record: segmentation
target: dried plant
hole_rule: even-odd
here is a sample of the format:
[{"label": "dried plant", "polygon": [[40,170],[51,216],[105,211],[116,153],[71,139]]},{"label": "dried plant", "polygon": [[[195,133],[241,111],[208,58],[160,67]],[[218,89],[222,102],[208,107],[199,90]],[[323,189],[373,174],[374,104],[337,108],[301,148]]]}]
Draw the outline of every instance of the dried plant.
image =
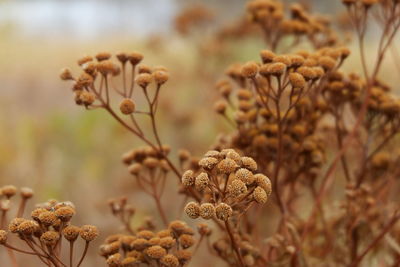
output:
[{"label": "dried plant", "polygon": [[[394,94],[394,87],[380,76],[389,49],[395,50],[394,41],[400,25],[400,0],[341,0],[348,11],[346,19],[352,23],[359,46],[353,51],[344,46],[349,39],[343,36],[344,26],[336,28],[327,16],[316,15],[301,4],[286,5],[279,0],[252,0],[247,3],[244,17],[228,27],[216,28],[210,42],[221,41],[221,49],[227,41],[256,36],[263,40],[265,48],[259,52],[260,59],[241,63],[232,62],[215,86],[219,96],[214,102],[214,110],[230,127],[227,132],[222,132],[208,151],[200,158],[192,156],[190,147],[179,150],[175,159],[173,149],[162,141],[157,120],[162,93],[170,77],[165,67],[150,67],[142,63],[144,56],[138,52],[113,54],[104,52],[78,59],[81,73],[75,77],[68,68],[61,71],[61,79],[71,82],[76,104],[88,110],[104,110],[130,133],[143,142],[145,146],[132,149],[122,156],[122,160],[142,191],[153,199],[160,219],[147,219],[138,227],[134,227],[135,208],[126,197],[113,198],[108,202],[112,214],[122,225],[123,231],[107,237],[99,250],[108,266],[187,266],[195,259],[202,245],[210,255],[231,266],[400,266],[400,216],[397,196],[400,154],[397,148],[400,129],[400,98]],[[32,212],[33,220],[20,219],[27,199],[24,193],[18,214],[9,229],[31,248],[32,252],[9,245],[5,230],[0,231],[0,243],[7,248],[13,260],[13,251],[35,255],[49,266],[65,266],[60,257],[62,235],[70,242],[72,267],[73,245],[79,233],[87,244],[77,266],[81,264],[91,240],[98,235],[94,226],[77,227],[68,224],[75,211],[71,204],[51,201]],[[207,8],[194,7],[184,11],[175,19],[177,31],[188,37],[191,27],[211,21],[211,13]],[[381,28],[376,51],[366,50],[366,36],[372,20]],[[182,221],[175,212],[165,209],[164,195],[177,193],[181,196],[182,205],[176,205],[179,214],[184,212],[187,222]],[[13,187],[4,187],[1,193],[7,198],[1,204],[3,228]],[[349,71],[344,66],[352,55],[358,52],[361,58],[360,69]],[[171,175],[176,178],[175,193],[165,190]],[[188,225],[199,220],[196,232]]]},{"label": "dried plant", "polygon": [[[18,266],[15,253],[18,253],[35,256],[42,262],[43,266],[73,266],[80,267],[87,253],[90,242],[97,238],[99,233],[97,227],[92,225],[84,225],[80,227],[74,226],[71,222],[72,218],[75,214],[75,208],[74,204],[68,201],[64,202],[59,202],[56,200],[50,200],[41,204],[37,204],[35,209],[30,214],[31,219],[27,219],[23,218],[25,208],[27,201],[33,197],[33,191],[29,188],[21,188],[20,193],[21,199],[18,208],[16,216],[11,219],[8,225],[8,231],[4,230],[0,230],[0,243],[7,251],[11,261],[12,266]],[[9,185],[1,187],[1,229],[5,229],[7,224],[7,217],[12,207],[11,200],[18,192],[15,186]],[[78,259],[74,259],[77,252],[74,248],[75,243],[79,237],[85,242],[85,247]],[[63,260],[61,256],[63,239],[69,243],[69,256],[68,260]],[[14,246],[14,236],[20,240],[19,244]],[[11,238],[10,233],[13,234]]]}]

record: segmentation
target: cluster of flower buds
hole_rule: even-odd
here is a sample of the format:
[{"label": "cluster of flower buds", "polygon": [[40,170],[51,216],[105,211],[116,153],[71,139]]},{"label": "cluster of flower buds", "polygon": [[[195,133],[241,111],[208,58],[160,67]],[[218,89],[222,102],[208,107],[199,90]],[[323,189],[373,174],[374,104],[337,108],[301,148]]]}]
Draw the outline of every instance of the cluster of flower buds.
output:
[{"label": "cluster of flower buds", "polygon": [[[63,262],[60,257],[61,245],[61,239],[64,238],[72,244],[77,240],[79,236],[86,242],[86,246],[97,237],[99,233],[96,227],[91,225],[85,225],[81,227],[74,226],[71,222],[72,218],[75,214],[75,206],[70,202],[59,202],[55,200],[50,200],[44,203],[36,205],[37,206],[31,213],[31,219],[26,219],[22,217],[23,211],[19,210],[17,216],[11,220],[8,226],[8,231],[4,230],[0,230],[0,244],[11,251],[26,253],[23,249],[12,246],[8,239],[9,232],[15,235],[27,245],[31,250],[28,254],[35,255],[45,261],[51,262],[57,266]],[[5,186],[1,189],[2,195],[8,200],[17,193],[17,189],[13,186]],[[25,188],[20,189],[22,200],[20,207],[25,205],[24,200],[31,198],[33,194],[32,190]],[[81,264],[86,254],[86,248],[79,261],[78,265]],[[4,218],[5,218],[4,211],[2,209]],[[72,263],[72,257],[70,263],[72,267]],[[71,245],[71,251],[74,247]],[[1,228],[4,229],[4,224]]]},{"label": "cluster of flower buds", "polygon": [[[167,228],[157,232],[150,230],[142,230],[136,231],[130,235],[125,235],[119,234],[109,236],[100,248],[100,254],[105,258],[109,267],[147,266],[154,266],[177,267],[186,265],[192,259],[192,251],[189,249],[196,244],[195,236],[195,231],[182,221],[172,221]],[[200,225],[197,231],[202,235],[209,235],[210,231],[205,225]]]},{"label": "cluster of flower buds", "polygon": [[257,164],[251,157],[243,157],[232,149],[225,149],[221,151],[209,150],[198,163],[200,167],[199,171],[187,170],[182,177],[182,187],[195,189],[201,196],[201,202],[190,202],[185,206],[185,211],[188,216],[193,219],[200,217],[204,219],[212,219],[216,218],[226,222],[229,218],[242,212],[244,208],[254,202],[261,204],[266,203],[271,192],[271,183],[268,177],[257,172]]}]

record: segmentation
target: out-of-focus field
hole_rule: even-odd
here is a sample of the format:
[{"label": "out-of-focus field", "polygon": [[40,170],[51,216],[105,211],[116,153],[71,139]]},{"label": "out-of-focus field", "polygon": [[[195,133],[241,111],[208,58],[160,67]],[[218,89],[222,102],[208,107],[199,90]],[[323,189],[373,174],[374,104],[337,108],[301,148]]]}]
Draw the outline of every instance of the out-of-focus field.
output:
[{"label": "out-of-focus field", "polygon": [[[2,32],[0,39],[0,184],[11,184],[32,187],[36,194],[34,202],[42,202],[50,198],[73,201],[77,206],[77,215],[74,221],[78,225],[86,223],[97,225],[102,231],[101,236],[91,250],[91,256],[84,266],[102,266],[103,262],[101,258],[96,256],[97,250],[96,246],[109,234],[117,228],[118,222],[108,213],[107,198],[124,195],[128,196],[132,204],[138,203],[136,220],[139,221],[145,217],[155,213],[153,203],[147,196],[137,190],[133,179],[120,161],[121,154],[133,147],[141,145],[137,140],[118,125],[102,111],[86,111],[74,104],[73,97],[68,85],[58,79],[59,70],[65,66],[76,66],[76,59],[83,55],[103,51],[141,51],[145,56],[144,63],[150,65],[163,65],[170,70],[170,81],[162,92],[162,108],[158,118],[162,139],[174,148],[188,148],[194,154],[202,154],[214,141],[219,132],[226,131],[228,127],[212,110],[215,93],[212,85],[223,73],[224,68],[230,63],[239,60],[256,59],[263,43],[245,40],[230,47],[231,51],[230,58],[210,59],[199,54],[194,40],[185,40],[175,35],[156,41],[137,40],[130,36],[118,37],[112,36],[94,40],[56,39],[22,38],[14,37]],[[163,201],[166,210],[176,210],[176,200],[172,199],[177,194],[167,194]],[[359,72],[358,55],[353,55],[345,67]],[[394,75],[388,64],[383,76],[392,82],[399,82],[400,76]],[[169,186],[171,191],[176,190],[174,180]],[[370,44],[374,45],[372,38]]]}]

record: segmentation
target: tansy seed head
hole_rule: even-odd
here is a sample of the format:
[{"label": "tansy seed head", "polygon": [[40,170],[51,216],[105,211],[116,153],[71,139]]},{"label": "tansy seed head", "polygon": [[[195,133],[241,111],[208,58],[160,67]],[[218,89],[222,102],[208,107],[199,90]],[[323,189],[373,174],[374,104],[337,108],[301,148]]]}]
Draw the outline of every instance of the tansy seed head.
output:
[{"label": "tansy seed head", "polygon": [[227,108],[227,104],[226,101],[222,100],[218,100],[220,101],[215,102],[214,107],[214,111],[218,113],[219,114],[225,114],[226,108]]},{"label": "tansy seed head", "polygon": [[238,179],[234,179],[230,185],[228,187],[228,191],[231,196],[235,198],[247,192],[247,189],[246,184],[242,181]]},{"label": "tansy seed head", "polygon": [[193,171],[192,170],[188,170],[184,172],[182,176],[182,182],[183,186],[188,187],[194,185],[196,177],[195,176]]},{"label": "tansy seed head", "polygon": [[255,176],[254,174],[255,181],[257,185],[266,191],[268,197],[270,195],[272,191],[272,187],[270,179],[266,176],[262,174],[256,174]]},{"label": "tansy seed head", "polygon": [[191,202],[187,203],[184,209],[185,212],[190,218],[195,219],[199,217],[200,213],[200,206],[195,202]]},{"label": "tansy seed head", "polygon": [[188,250],[179,250],[175,252],[175,255],[178,259],[181,264],[184,265],[189,261],[191,260],[192,256],[192,252]]},{"label": "tansy seed head", "polygon": [[71,242],[74,242],[78,237],[80,232],[80,228],[76,226],[72,225],[68,225],[70,226],[65,227],[62,232],[65,239]]},{"label": "tansy seed head", "polygon": [[132,52],[127,55],[129,60],[131,64],[135,66],[136,65],[142,61],[143,59],[143,55],[137,52]]},{"label": "tansy seed head", "polygon": [[119,253],[115,253],[117,254],[114,254],[108,257],[106,263],[107,263],[109,267],[119,267],[121,263],[122,255]]},{"label": "tansy seed head", "polygon": [[160,246],[156,245],[157,246],[152,246],[147,249],[146,250],[145,252],[150,258],[155,259],[160,259],[166,255],[166,250]]},{"label": "tansy seed head", "polygon": [[122,63],[125,64],[128,59],[128,58],[127,54],[123,52],[120,52],[116,54],[117,59]]},{"label": "tansy seed head", "polygon": [[137,84],[143,88],[145,88],[151,83],[152,79],[152,75],[147,73],[142,73],[138,75],[138,76],[135,80]]},{"label": "tansy seed head", "polygon": [[275,55],[272,51],[268,50],[263,50],[260,52],[260,56],[262,60],[263,64],[270,63],[272,62],[274,57],[275,57]]},{"label": "tansy seed head", "polygon": [[215,215],[215,208],[213,204],[209,203],[202,203],[200,207],[200,216],[204,219],[212,219]]},{"label": "tansy seed head", "polygon": [[203,172],[196,177],[195,182],[195,188],[200,191],[204,190],[208,185],[209,183],[209,178],[207,173]]},{"label": "tansy seed head", "polygon": [[6,185],[1,188],[1,194],[5,196],[9,199],[10,198],[14,196],[17,192],[17,188],[15,186],[11,185]]},{"label": "tansy seed head", "polygon": [[98,61],[102,61],[107,60],[111,58],[111,54],[108,52],[99,52],[99,53],[95,55],[97,56],[95,56]]},{"label": "tansy seed head", "polygon": [[218,160],[216,158],[212,157],[205,157],[200,160],[198,164],[204,169],[209,171],[213,169],[218,162]]},{"label": "tansy seed head", "polygon": [[263,204],[267,202],[268,198],[267,194],[264,189],[259,186],[257,187],[256,187],[253,193],[253,197],[256,202],[260,204]]},{"label": "tansy seed head", "polygon": [[163,256],[160,261],[161,264],[166,267],[178,267],[180,265],[177,257],[171,254],[166,254],[168,255]]},{"label": "tansy seed head", "polygon": [[82,103],[86,106],[91,106],[89,105],[93,104],[96,99],[96,97],[93,93],[85,91],[82,91],[79,95],[79,101]]},{"label": "tansy seed head", "polygon": [[122,100],[120,104],[120,110],[123,114],[128,115],[133,114],[131,113],[135,112],[135,104],[130,98],[126,98]]},{"label": "tansy seed head", "polygon": [[217,168],[220,173],[227,174],[233,173],[238,167],[237,163],[233,160],[228,158],[229,159],[224,159],[219,162],[217,166]]},{"label": "tansy seed head", "polygon": [[155,81],[158,85],[161,85],[168,81],[169,77],[168,73],[166,71],[158,70],[153,73],[153,77]]},{"label": "tansy seed head", "polygon": [[60,74],[60,78],[63,80],[73,80],[73,77],[69,69],[67,68],[65,68],[61,70]]},{"label": "tansy seed head", "polygon": [[242,76],[246,77],[247,78],[253,78],[257,75],[258,69],[259,68],[256,62],[250,61],[252,62],[248,62],[242,66],[241,72]]},{"label": "tansy seed head", "polygon": [[235,178],[240,180],[244,182],[247,185],[249,185],[253,183],[254,181],[254,176],[252,172],[245,168],[241,168],[237,170],[235,174]]},{"label": "tansy seed head", "polygon": [[27,199],[28,199],[32,198],[34,193],[32,189],[27,187],[23,187],[22,189],[21,187],[20,193],[22,198]]},{"label": "tansy seed head", "polygon": [[11,220],[9,224],[8,228],[11,233],[17,233],[19,225],[27,220],[23,218],[15,218]]},{"label": "tansy seed head", "polygon": [[171,222],[170,221],[169,227],[172,231],[178,235],[179,235],[186,231],[185,230],[187,227],[186,223],[182,221],[178,220],[176,220]]},{"label": "tansy seed head", "polygon": [[88,242],[93,241],[99,234],[97,227],[92,225],[83,225],[80,230],[80,234],[81,238]]},{"label": "tansy seed head", "polygon": [[198,233],[203,236],[203,235],[208,236],[210,235],[212,231],[207,224],[203,223],[199,223],[201,224],[198,224],[197,229],[198,229]]},{"label": "tansy seed head", "polygon": [[293,72],[294,73],[290,73],[289,78],[290,84],[291,82],[292,87],[301,89],[305,87],[306,83],[306,82],[303,76],[299,73]]},{"label": "tansy seed head", "polygon": [[57,217],[54,212],[48,211],[46,211],[39,214],[38,218],[41,224],[43,224],[45,226],[50,226],[56,223],[57,219]]},{"label": "tansy seed head", "polygon": [[307,81],[315,79],[316,75],[315,71],[311,68],[309,67],[301,67],[297,69],[297,72],[302,75],[305,79]]},{"label": "tansy seed head", "polygon": [[78,60],[77,62],[79,66],[81,66],[93,60],[93,57],[87,55],[85,56],[84,56],[79,59]]},{"label": "tansy seed head", "polygon": [[4,230],[0,230],[0,244],[3,245],[7,243],[7,237],[8,233]]},{"label": "tansy seed head", "polygon": [[55,214],[62,222],[66,222],[70,221],[72,217],[75,213],[75,209],[71,207],[67,206],[66,207],[62,207],[58,209],[55,210]]},{"label": "tansy seed head", "polygon": [[39,229],[39,225],[34,221],[30,220],[26,220],[17,226],[17,232],[23,235],[28,236],[32,235],[35,232]]},{"label": "tansy seed head", "polygon": [[257,170],[257,163],[254,161],[255,160],[249,157],[241,157],[241,163],[242,167],[246,168],[253,172]]},{"label": "tansy seed head", "polygon": [[115,67],[114,63],[108,60],[106,60],[99,62],[96,66],[97,69],[102,75],[107,76],[109,74],[110,74],[114,73],[115,69]]},{"label": "tansy seed head", "polygon": [[176,240],[169,236],[165,237],[164,237],[160,239],[159,245],[164,248],[166,249],[170,249],[171,248],[176,244]]},{"label": "tansy seed head", "polygon": [[155,236],[155,233],[151,232],[153,231],[147,230],[144,230],[140,231],[135,235],[139,238],[143,238],[147,240],[149,240]]},{"label": "tansy seed head", "polygon": [[192,235],[184,234],[179,237],[179,242],[182,247],[186,249],[187,248],[192,247],[195,242],[195,240]]},{"label": "tansy seed head", "polygon": [[227,221],[229,217],[231,217],[233,212],[232,207],[225,203],[221,203],[217,205],[215,209],[216,215],[217,218],[224,221]]},{"label": "tansy seed head", "polygon": [[60,237],[58,232],[52,231],[48,231],[44,233],[40,236],[40,240],[46,245],[49,246],[54,246],[56,244]]}]

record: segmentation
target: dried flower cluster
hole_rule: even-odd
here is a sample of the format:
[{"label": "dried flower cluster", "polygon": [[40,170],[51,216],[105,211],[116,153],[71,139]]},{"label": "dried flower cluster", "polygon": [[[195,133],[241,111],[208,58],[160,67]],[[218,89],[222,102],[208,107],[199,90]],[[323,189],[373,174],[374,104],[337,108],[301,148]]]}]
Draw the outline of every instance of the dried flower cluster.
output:
[{"label": "dried flower cluster", "polygon": [[[76,103],[90,109],[100,108],[105,110],[120,124],[145,143],[146,147],[136,148],[124,154],[122,159],[142,190],[154,199],[164,226],[160,228],[155,221],[149,219],[138,229],[132,228],[131,221],[136,210],[123,197],[109,201],[111,211],[122,223],[127,233],[109,236],[100,249],[109,266],[138,266],[143,265],[186,266],[201,244],[206,243],[209,252],[231,266],[321,266],[359,266],[376,255],[383,266],[398,266],[400,262],[400,237],[398,197],[394,194],[399,173],[400,156],[394,145],[400,129],[400,101],[391,85],[379,77],[386,53],[393,43],[400,24],[400,1],[378,0],[361,0],[343,1],[355,30],[361,57],[361,70],[343,71],[341,67],[347,62],[350,52],[343,44],[327,17],[315,15],[298,3],[287,7],[279,0],[252,0],[246,5],[247,21],[241,20],[233,28],[218,30],[214,40],[255,34],[254,25],[259,26],[267,48],[259,52],[260,60],[231,64],[225,72],[227,77],[217,82],[216,87],[220,96],[214,106],[216,112],[223,117],[232,128],[230,132],[221,134],[212,147],[202,158],[196,158],[186,149],[179,150],[177,160],[170,159],[172,149],[161,141],[156,120],[157,109],[161,88],[168,81],[168,73],[164,67],[151,68],[141,64],[143,57],[140,53],[120,53],[115,56],[118,63],[112,62],[110,53],[102,53],[77,60],[83,71],[76,79],[67,69],[61,75],[62,80],[71,80]],[[175,176],[179,181],[177,189],[184,197],[184,211],[189,219],[206,220],[198,225],[198,239],[194,237],[195,232],[183,222],[174,220],[171,213],[164,210],[161,199],[169,175]],[[178,30],[186,35],[192,26],[209,19],[209,13],[199,8],[183,12],[176,20]],[[369,63],[365,47],[368,22],[373,19],[384,29],[380,32],[377,51],[368,51],[376,60]],[[148,116],[151,126],[151,134],[145,134],[136,116]],[[119,107],[113,109],[112,93],[121,96]],[[135,87],[139,86],[146,108],[141,106]],[[292,49],[301,45],[310,49],[297,51]],[[50,242],[52,235],[42,237],[42,242]],[[194,251],[187,250],[195,244]]]},{"label": "dried flower cluster", "polygon": [[[8,252],[11,257],[13,266],[17,264],[15,260],[14,253],[19,253],[36,256],[41,260],[44,266],[68,266],[80,266],[85,258],[88,248],[90,242],[97,238],[99,234],[97,227],[92,225],[84,225],[80,227],[71,224],[72,217],[75,215],[75,206],[70,202],[60,202],[53,200],[37,205],[30,215],[31,219],[27,219],[23,218],[26,202],[33,197],[33,191],[28,188],[21,188],[19,191],[21,198],[17,214],[8,224],[8,230],[5,231],[7,215],[12,207],[10,202],[12,197],[18,193],[17,187],[10,185],[1,187],[1,210],[2,214],[1,218],[0,243]],[[78,238],[82,239],[85,243],[85,247],[79,259],[74,259],[74,244]],[[69,260],[63,260],[61,256],[63,239],[69,243]],[[13,246],[11,238],[14,236],[21,240],[24,246]]]},{"label": "dried flower cluster", "polygon": [[150,266],[159,265],[169,267],[176,267],[185,265],[192,259],[192,251],[189,249],[196,244],[196,239],[192,236],[196,233],[183,221],[173,221],[169,223],[168,228],[155,232],[151,230],[142,228],[135,231],[130,235],[117,234],[108,237],[100,248],[100,254],[105,258],[109,267],[124,266],[138,266],[141,264],[145,266]]}]

